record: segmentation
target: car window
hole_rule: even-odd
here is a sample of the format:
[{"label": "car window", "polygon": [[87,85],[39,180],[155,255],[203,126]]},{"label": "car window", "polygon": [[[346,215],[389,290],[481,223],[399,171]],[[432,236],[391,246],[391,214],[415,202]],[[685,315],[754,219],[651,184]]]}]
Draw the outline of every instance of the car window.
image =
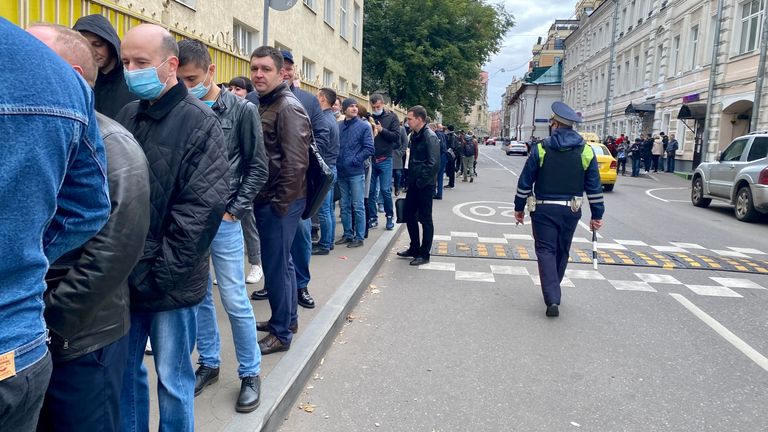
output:
[{"label": "car window", "polygon": [[749,139],[740,139],[733,142],[723,153],[722,160],[723,162],[738,161],[740,160],[745,147]]},{"label": "car window", "polygon": [[752,161],[768,157],[768,137],[756,137],[754,139],[747,158],[748,161]]},{"label": "car window", "polygon": [[593,149],[595,154],[599,156],[601,155],[605,155],[607,154],[606,151],[608,149],[604,149],[603,147],[595,145],[593,145],[592,148]]}]

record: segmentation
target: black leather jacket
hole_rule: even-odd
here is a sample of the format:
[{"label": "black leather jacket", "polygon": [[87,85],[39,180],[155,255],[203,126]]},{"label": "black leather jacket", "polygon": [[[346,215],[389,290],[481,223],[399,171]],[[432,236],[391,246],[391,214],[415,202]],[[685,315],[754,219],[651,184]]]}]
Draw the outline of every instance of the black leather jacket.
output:
[{"label": "black leather jacket", "polygon": [[127,104],[116,119],[132,133],[143,149],[150,166],[150,227],[146,240],[143,254],[127,280],[131,289],[131,310],[145,312],[156,312],[198,305],[203,299],[208,287],[210,245],[219,228],[229,197],[229,165],[226,151],[227,145],[218,118],[203,102],[188,93],[183,83],[179,82],[152,105],[143,100]]},{"label": "black leather jacket", "polygon": [[126,279],[141,255],[149,223],[149,177],[147,161],[141,148],[130,133],[116,122],[101,114],[96,114],[106,150],[109,192],[112,208],[108,222],[95,236],[81,247],[66,254],[51,266],[46,277],[48,288],[45,295],[45,319],[50,332],[51,341],[49,347],[55,361],[71,360],[99,349],[117,340],[128,332],[130,323],[129,312],[129,290]]},{"label": "black leather jacket", "polygon": [[418,132],[412,132],[410,139],[410,149],[409,170],[408,177],[410,185],[415,185],[420,188],[429,187],[434,187],[436,184],[436,177],[439,169],[440,153],[440,143],[438,138],[434,132],[425,124],[423,128]]},{"label": "black leather jacket", "polygon": [[226,211],[239,219],[243,218],[247,212],[252,209],[252,202],[266,182],[268,175],[267,160],[265,152],[261,121],[257,106],[237,96],[223,88],[212,109],[219,117],[227,144],[230,169],[230,195]]}]

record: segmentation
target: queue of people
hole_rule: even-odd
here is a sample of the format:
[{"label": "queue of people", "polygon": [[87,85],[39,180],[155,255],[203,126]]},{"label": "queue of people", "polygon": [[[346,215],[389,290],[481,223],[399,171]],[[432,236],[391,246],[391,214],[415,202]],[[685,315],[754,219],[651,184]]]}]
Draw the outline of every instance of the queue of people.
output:
[{"label": "queue of people", "polygon": [[631,177],[638,177],[643,169],[645,173],[660,171],[671,173],[675,173],[675,162],[676,154],[679,148],[679,144],[674,133],[668,135],[663,132],[656,134],[645,133],[631,141],[629,137],[622,134],[617,138],[610,136],[606,138],[605,144],[613,157],[617,159],[617,174],[626,175],[626,169],[627,159],[631,160]]}]

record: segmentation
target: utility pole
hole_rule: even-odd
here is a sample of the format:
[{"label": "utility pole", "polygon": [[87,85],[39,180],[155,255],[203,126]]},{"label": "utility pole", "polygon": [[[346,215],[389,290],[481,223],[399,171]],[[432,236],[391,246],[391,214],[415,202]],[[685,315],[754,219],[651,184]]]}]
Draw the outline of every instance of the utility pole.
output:
[{"label": "utility pole", "polygon": [[714,32],[714,41],[712,49],[712,57],[710,69],[710,75],[708,87],[708,91],[704,129],[702,136],[702,150],[701,161],[706,163],[708,151],[711,123],[712,108],[714,97],[714,90],[718,61],[718,55],[720,43],[721,24],[724,4],[724,0],[718,0],[716,18]]},{"label": "utility pole", "polygon": [[612,81],[615,59],[615,49],[617,29],[618,14],[619,4],[619,0],[612,0],[615,4],[613,19],[613,28],[610,49],[610,56],[608,72],[608,84],[606,92],[606,97],[604,109],[604,116],[602,128],[603,133],[603,137],[608,136],[608,119],[610,110],[609,109],[611,101],[613,88],[613,81]]},{"label": "utility pole", "polygon": [[766,50],[768,43],[768,22],[766,22],[766,18],[768,15],[768,2],[765,2],[763,13],[763,17],[762,34],[760,44],[760,54],[753,107],[750,128],[750,132],[757,130],[763,90],[764,78],[766,71]]}]

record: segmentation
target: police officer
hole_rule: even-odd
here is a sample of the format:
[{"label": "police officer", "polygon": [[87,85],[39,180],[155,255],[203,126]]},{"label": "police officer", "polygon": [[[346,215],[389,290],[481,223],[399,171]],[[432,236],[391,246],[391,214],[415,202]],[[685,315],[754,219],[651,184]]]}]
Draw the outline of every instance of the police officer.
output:
[{"label": "police officer", "polygon": [[531,215],[540,280],[548,317],[558,317],[561,298],[561,282],[564,276],[569,256],[569,250],[576,226],[581,217],[582,196],[586,190],[592,216],[590,226],[591,230],[598,230],[602,225],[604,202],[597,161],[592,149],[572,127],[581,121],[580,115],[564,103],[556,102],[551,105],[553,114],[550,120],[551,136],[534,147],[520,176],[515,201],[515,218],[518,223],[523,223],[524,209],[527,203]]}]

